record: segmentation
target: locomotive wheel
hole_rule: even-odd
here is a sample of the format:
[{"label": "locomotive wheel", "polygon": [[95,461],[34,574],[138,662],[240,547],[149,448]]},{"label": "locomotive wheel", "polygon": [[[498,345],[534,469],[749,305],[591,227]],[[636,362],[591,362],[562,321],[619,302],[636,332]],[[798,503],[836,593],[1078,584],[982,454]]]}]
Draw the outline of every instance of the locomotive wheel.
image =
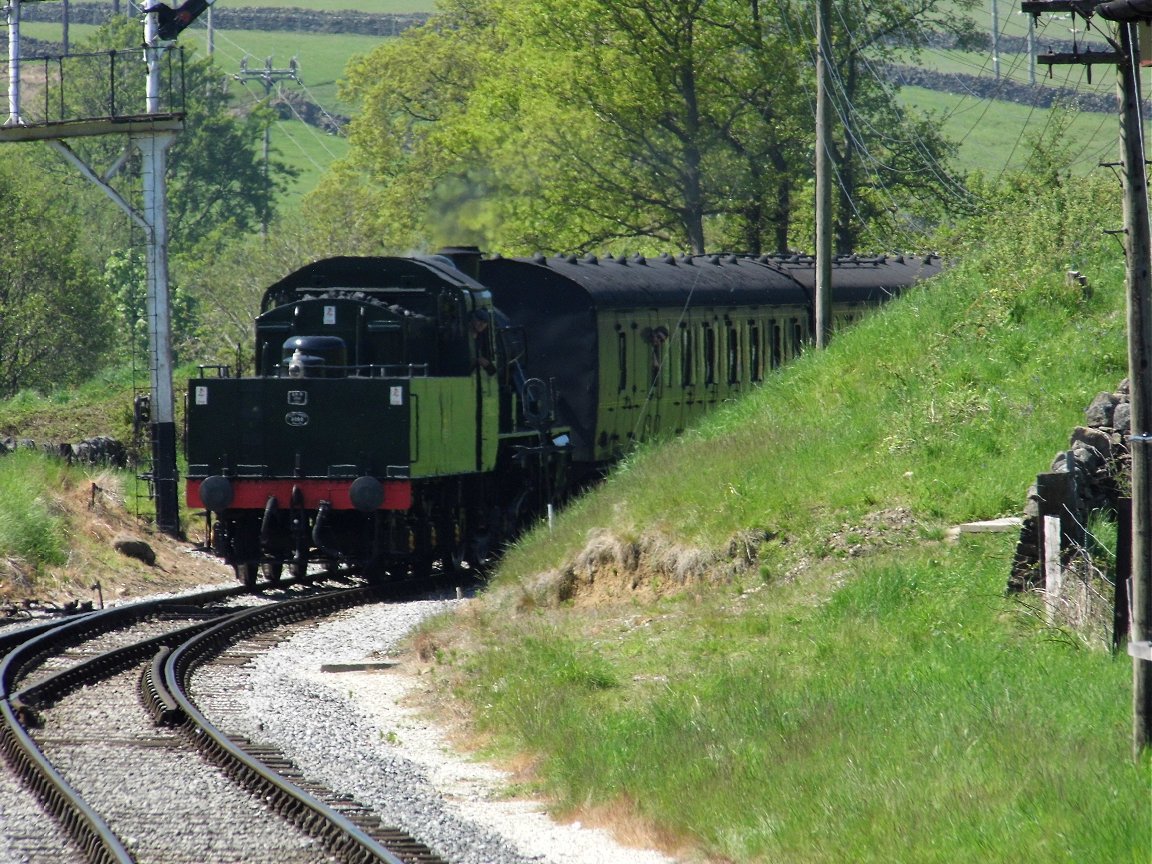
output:
[{"label": "locomotive wheel", "polygon": [[296,579],[302,581],[306,581],[308,576],[308,562],[306,556],[297,556],[292,559],[290,566],[292,576]]},{"label": "locomotive wheel", "polygon": [[255,589],[257,582],[259,567],[258,563],[254,562],[245,562],[234,565],[237,576],[245,587],[250,590]]},{"label": "locomotive wheel", "polygon": [[283,562],[279,560],[275,560],[262,565],[263,573],[266,580],[273,585],[278,585],[281,580],[283,569]]}]

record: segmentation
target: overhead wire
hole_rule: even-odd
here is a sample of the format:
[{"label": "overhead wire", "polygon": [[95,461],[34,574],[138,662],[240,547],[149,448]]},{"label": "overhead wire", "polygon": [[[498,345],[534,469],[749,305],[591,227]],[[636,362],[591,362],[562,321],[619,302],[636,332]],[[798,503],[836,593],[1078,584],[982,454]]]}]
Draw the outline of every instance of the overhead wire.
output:
[{"label": "overhead wire", "polygon": [[[222,54],[239,69],[244,59],[256,56],[219,28],[214,28],[213,37],[214,53]],[[296,119],[302,123],[305,129],[318,146],[328,155],[334,159],[338,158],[325,141],[327,134],[304,120],[290,100],[285,100]],[[343,129],[343,124],[317,99],[315,94],[296,78],[298,84],[312,103],[316,105],[320,112],[342,136],[346,134]],[[320,165],[301,141],[289,133],[286,125],[281,123],[277,129],[298,150],[302,157],[319,169],[323,170],[325,166]],[[260,101],[267,95],[253,92],[246,81],[239,82],[255,101]],[[207,31],[207,21],[202,18],[194,21],[192,26]],[[229,78],[236,80],[234,75]]]},{"label": "overhead wire", "polygon": [[[887,168],[853,129],[853,122],[857,121],[861,131],[868,131],[878,142],[891,141],[891,137],[883,130],[871,125],[868,118],[855,116],[845,95],[847,90],[839,70],[833,68],[831,77],[835,96],[832,101],[841,123],[866,164],[874,170]],[[970,91],[959,96],[948,117],[956,117],[973,109],[964,104],[970,102],[979,109],[979,113],[963,134],[959,143],[963,143],[979,126],[996,100]],[[1002,67],[1000,80],[993,92],[1000,95],[1009,85],[1017,86],[1026,78],[1023,66],[1030,58],[1026,52],[1010,52],[1011,61],[1006,70]],[[1035,99],[1028,107],[1028,114],[1000,174],[1009,169],[1014,157],[1025,137],[1036,130],[1033,119],[1041,108]],[[806,45],[812,67],[815,66],[815,48],[813,40],[801,36],[792,22],[783,0],[777,0],[780,18],[796,43]],[[1085,71],[1069,69],[1060,85],[1072,92],[1090,92],[1093,88],[1085,86]],[[867,27],[867,21],[853,23],[844,18],[843,6],[836,6],[836,12],[840,17],[840,26],[848,33],[861,33],[859,23]],[[1057,120],[1057,111],[1044,110],[1044,124],[1038,136],[1042,139]],[[875,79],[882,82],[886,80],[885,70],[877,68],[867,56],[861,58]],[[933,168],[934,159],[929,159],[923,140],[914,140],[914,145],[926,155],[925,171],[938,171],[939,167]],[[989,53],[982,64],[968,63],[972,68],[979,69],[983,75],[990,75],[988,68],[992,58]],[[925,53],[941,55],[956,65],[956,58],[937,49],[927,48]],[[878,191],[891,200],[891,192],[884,187],[883,177],[879,176]],[[942,184],[954,193],[961,194],[955,182],[948,178]],[[811,106],[815,104],[809,87],[805,83],[805,94]],[[859,213],[854,201],[847,195],[849,205]],[[1009,21],[1001,18],[1001,33]],[[916,22],[922,33],[926,32],[922,24]],[[843,190],[843,180],[838,176],[837,181]],[[1100,127],[1108,121],[1105,115]],[[894,97],[894,92],[889,89],[889,96]],[[816,30],[813,25],[808,32]],[[962,57],[961,62],[969,62]]]}]

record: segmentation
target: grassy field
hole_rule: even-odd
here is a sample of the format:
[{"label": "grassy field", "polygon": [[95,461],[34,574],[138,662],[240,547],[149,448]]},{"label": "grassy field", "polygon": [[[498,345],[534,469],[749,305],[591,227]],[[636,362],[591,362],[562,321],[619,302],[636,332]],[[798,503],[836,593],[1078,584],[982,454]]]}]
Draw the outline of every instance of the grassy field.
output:
[{"label": "grassy field", "polygon": [[910,87],[901,91],[901,101],[911,108],[932,113],[942,125],[945,135],[959,145],[957,164],[964,171],[978,170],[993,178],[1022,167],[1035,141],[1046,136],[1055,137],[1078,174],[1098,170],[1101,161],[1114,161],[1119,150],[1119,114],[1078,112],[1062,116],[1061,112],[1005,102],[998,102]]}]

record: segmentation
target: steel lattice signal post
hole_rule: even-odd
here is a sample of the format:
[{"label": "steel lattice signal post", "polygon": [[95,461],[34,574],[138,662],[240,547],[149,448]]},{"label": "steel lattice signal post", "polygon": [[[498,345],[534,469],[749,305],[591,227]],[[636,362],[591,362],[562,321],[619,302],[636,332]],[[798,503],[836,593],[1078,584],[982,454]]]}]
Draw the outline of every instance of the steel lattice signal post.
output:
[{"label": "steel lattice signal post", "polygon": [[1112,50],[1040,55],[1038,62],[1050,64],[1111,64],[1117,67],[1121,123],[1121,160],[1124,191],[1124,228],[1127,281],[1129,379],[1131,408],[1132,504],[1131,530],[1130,653],[1133,658],[1133,752],[1137,758],[1152,745],[1152,478],[1148,477],[1152,461],[1152,261],[1148,204],[1147,161],[1140,107],[1140,25],[1152,21],[1152,0],[1027,0],[1021,3],[1021,11],[1034,15],[1067,11],[1089,20],[1096,16],[1116,25],[1116,35],[1108,40]]},{"label": "steel lattice signal post", "polygon": [[[170,325],[166,174],[167,152],[184,125],[183,105],[173,106],[173,76],[169,76],[168,105],[164,105],[163,65],[170,56],[174,38],[215,0],[189,0],[175,10],[161,3],[146,10],[144,31],[145,101],[143,112],[131,112],[116,103],[115,83],[109,86],[107,113],[100,116],[66,116],[50,114],[55,104],[46,97],[57,80],[63,89],[67,56],[41,59],[45,66],[43,107],[26,109],[21,100],[20,0],[7,0],[6,11],[8,27],[8,118],[0,128],[0,142],[45,140],[86,177],[102,189],[144,231],[147,238],[147,317],[149,325],[151,405],[152,483],[158,527],[167,534],[179,535],[180,529]],[[66,143],[69,138],[124,134],[143,156],[143,207],[139,210],[131,205]],[[114,67],[118,53],[109,52],[109,64]],[[52,74],[47,73],[49,60],[58,64]]]}]

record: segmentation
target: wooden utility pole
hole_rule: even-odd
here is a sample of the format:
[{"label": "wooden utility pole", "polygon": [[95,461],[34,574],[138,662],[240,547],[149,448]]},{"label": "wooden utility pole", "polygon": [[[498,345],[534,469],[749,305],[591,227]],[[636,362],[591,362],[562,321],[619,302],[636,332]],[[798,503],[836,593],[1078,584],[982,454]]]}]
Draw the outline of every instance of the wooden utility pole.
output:
[{"label": "wooden utility pole", "polygon": [[1140,109],[1139,50],[1136,22],[1120,23],[1121,52],[1124,56],[1120,77],[1122,108],[1122,157],[1124,164],[1124,202],[1128,283],[1127,309],[1131,430],[1129,437],[1132,469],[1132,583],[1130,595],[1131,623],[1130,651],[1133,657],[1133,747],[1135,756],[1152,744],[1152,655],[1149,651],[1152,627],[1152,484],[1149,477],[1149,448],[1152,443],[1152,362],[1152,245],[1150,241],[1146,160]]},{"label": "wooden utility pole", "polygon": [[[234,80],[245,82],[252,80],[260,81],[265,91],[265,103],[270,104],[272,91],[280,81],[291,80],[301,83],[298,73],[299,66],[296,58],[292,58],[287,69],[273,69],[273,58],[269,55],[262,70],[248,69],[247,57],[241,59],[240,72],[232,76]],[[270,124],[266,124],[263,135],[263,175],[265,186],[269,186],[270,140]],[[269,223],[268,212],[261,214],[261,235],[266,238],[268,233]]]},{"label": "wooden utility pole", "polygon": [[1082,0],[1027,0],[1020,5],[1025,13],[1068,12],[1118,22],[1118,34],[1111,42],[1113,51],[1082,51],[1077,53],[1043,55],[1038,60],[1050,64],[1112,63],[1117,67],[1121,117],[1121,157],[1124,197],[1124,228],[1127,281],[1127,311],[1131,431],[1129,437],[1132,469],[1130,632],[1129,653],[1133,659],[1133,754],[1137,758],[1152,745],[1152,479],[1149,475],[1152,440],[1152,240],[1150,236],[1146,159],[1140,104],[1140,55],[1138,24],[1152,20],[1152,0],[1109,0],[1093,3]]},{"label": "wooden utility pole", "polygon": [[999,43],[1000,35],[1000,25],[997,0],[991,0],[991,16],[992,58],[995,77],[998,81],[1001,77],[1000,62],[1000,47]]},{"label": "wooden utility pole", "polygon": [[815,162],[816,180],[816,279],[814,304],[815,310],[815,340],[818,348],[827,347],[831,331],[831,304],[830,300],[832,237],[831,213],[832,193],[831,173],[832,163],[830,149],[832,145],[829,133],[831,123],[830,86],[831,41],[829,31],[829,21],[831,13],[831,0],[817,0],[817,89]]}]

